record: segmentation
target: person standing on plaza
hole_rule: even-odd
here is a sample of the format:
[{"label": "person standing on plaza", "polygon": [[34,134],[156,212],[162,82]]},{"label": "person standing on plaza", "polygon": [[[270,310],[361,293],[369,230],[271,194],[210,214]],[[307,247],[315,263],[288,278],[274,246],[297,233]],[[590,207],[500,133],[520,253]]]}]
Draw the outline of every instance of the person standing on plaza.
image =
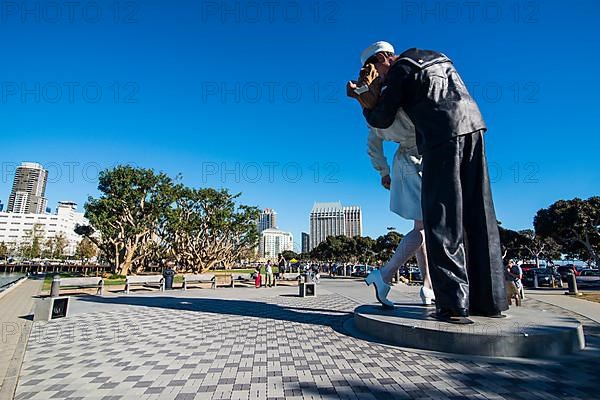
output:
[{"label": "person standing on plaza", "polygon": [[256,288],[260,288],[261,286],[261,278],[262,280],[261,273],[261,267],[259,263],[255,268],[255,274],[254,272],[255,278],[255,286]]},{"label": "person standing on plaza", "polygon": [[268,259],[265,270],[266,280],[265,284],[267,287],[271,287],[274,285],[273,278],[273,271],[271,263],[270,259],[269,261]]},{"label": "person standing on plaza", "polygon": [[287,262],[285,258],[282,254],[279,254],[278,259],[278,266],[279,274],[282,274],[287,272],[286,263]]},{"label": "person standing on plaza", "polygon": [[511,259],[508,264],[507,271],[515,285],[517,289],[519,295],[521,299],[524,299],[524,292],[522,283],[523,273],[522,269],[515,261]]}]

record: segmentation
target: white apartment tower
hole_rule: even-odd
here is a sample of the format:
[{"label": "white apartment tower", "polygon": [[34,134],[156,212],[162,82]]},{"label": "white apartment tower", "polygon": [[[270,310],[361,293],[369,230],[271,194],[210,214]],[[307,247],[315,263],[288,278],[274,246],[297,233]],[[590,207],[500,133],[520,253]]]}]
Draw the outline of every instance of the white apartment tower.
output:
[{"label": "white apartment tower", "polygon": [[259,257],[264,259],[277,260],[279,254],[286,250],[293,251],[293,238],[292,233],[272,228],[268,228],[261,232],[259,246]]},{"label": "white apartment tower", "polygon": [[23,162],[16,170],[12,188],[8,203],[7,212],[23,214],[41,214],[45,212],[47,204],[47,200],[45,197],[45,192],[48,175],[48,172],[39,163]]}]

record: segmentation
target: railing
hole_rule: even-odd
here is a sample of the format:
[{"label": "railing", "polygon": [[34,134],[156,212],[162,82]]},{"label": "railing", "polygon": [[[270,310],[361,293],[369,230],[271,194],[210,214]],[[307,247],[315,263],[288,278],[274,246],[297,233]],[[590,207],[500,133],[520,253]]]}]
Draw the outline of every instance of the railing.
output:
[{"label": "railing", "polygon": [[19,263],[17,264],[0,264],[0,273],[24,273],[22,274],[31,273],[54,273],[67,272],[89,274],[89,273],[100,274],[111,271],[111,266],[93,265],[84,264],[86,265],[64,264],[57,265],[41,264],[27,264]]},{"label": "railing", "polygon": [[22,276],[18,277],[14,278],[16,279],[3,283],[5,284],[0,285],[0,293],[4,291],[15,284],[19,281],[25,278],[25,276]]}]

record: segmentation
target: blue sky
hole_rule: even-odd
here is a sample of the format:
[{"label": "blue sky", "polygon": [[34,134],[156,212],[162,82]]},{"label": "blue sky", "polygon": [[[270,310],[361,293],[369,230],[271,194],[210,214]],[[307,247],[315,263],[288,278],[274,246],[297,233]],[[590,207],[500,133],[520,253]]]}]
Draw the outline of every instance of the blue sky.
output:
[{"label": "blue sky", "polygon": [[[451,57],[478,102],[488,123],[487,146],[498,217],[507,228],[529,228],[536,211],[559,199],[598,195],[600,141],[596,122],[599,54],[595,50],[600,34],[596,19],[600,6],[593,1],[479,2],[315,1],[290,2],[206,1],[81,2],[70,8],[59,2],[3,2],[0,10],[1,90],[0,104],[1,158],[0,200],[6,205],[15,165],[23,161],[38,161],[51,170],[47,195],[53,208],[58,200],[71,199],[82,205],[88,196],[96,196],[97,170],[125,162],[184,176],[184,182],[193,186],[215,186],[243,192],[243,202],[278,211],[280,228],[294,232],[295,242],[300,243],[300,232],[308,229],[308,214],[314,201],[336,201],[363,206],[364,234],[378,237],[390,225],[406,231],[410,225],[389,211],[389,199],[366,155],[366,129],[358,105],[344,96],[344,83],[358,74],[360,51],[375,40],[390,40],[399,51],[411,47],[437,49]],[[391,157],[394,146],[385,147]]]}]

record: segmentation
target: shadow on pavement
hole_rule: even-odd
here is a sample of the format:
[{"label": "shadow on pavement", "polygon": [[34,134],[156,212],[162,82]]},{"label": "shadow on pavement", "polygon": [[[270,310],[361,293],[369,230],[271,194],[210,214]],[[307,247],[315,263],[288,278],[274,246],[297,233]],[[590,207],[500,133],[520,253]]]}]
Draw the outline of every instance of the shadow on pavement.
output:
[{"label": "shadow on pavement", "polygon": [[201,298],[182,298],[158,296],[146,297],[129,296],[117,297],[107,297],[87,296],[77,299],[81,301],[108,304],[125,305],[172,309],[184,311],[195,311],[226,315],[272,319],[307,324],[327,326],[344,335],[350,334],[343,327],[345,321],[352,317],[353,313],[345,311],[307,308],[266,303],[259,301]]}]

